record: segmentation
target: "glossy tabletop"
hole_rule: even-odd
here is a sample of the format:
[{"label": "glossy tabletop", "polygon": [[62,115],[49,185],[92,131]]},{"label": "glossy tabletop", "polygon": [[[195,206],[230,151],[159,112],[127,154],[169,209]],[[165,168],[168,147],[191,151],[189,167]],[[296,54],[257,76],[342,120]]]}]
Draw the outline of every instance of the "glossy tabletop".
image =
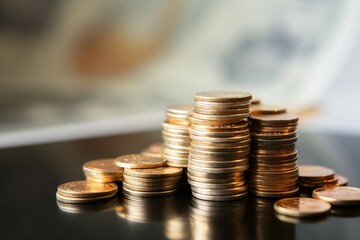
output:
[{"label": "glossy tabletop", "polygon": [[[125,199],[120,192],[117,201],[93,205],[66,205],[58,206],[55,195],[58,185],[65,182],[84,179],[81,166],[84,162],[95,159],[115,157],[119,155],[139,152],[153,142],[161,141],[160,131],[150,132],[100,138],[5,149],[0,150],[0,182],[1,188],[0,239],[328,239],[360,239],[360,208],[333,208],[331,214],[322,218],[300,220],[295,218],[288,218],[274,214],[272,199],[249,197],[241,201],[229,202],[209,202],[193,199],[189,188],[184,188],[171,197],[136,199]],[[360,187],[360,137],[325,134],[300,133],[297,147],[299,154],[299,164],[317,164],[330,167],[349,178],[349,185]]]}]

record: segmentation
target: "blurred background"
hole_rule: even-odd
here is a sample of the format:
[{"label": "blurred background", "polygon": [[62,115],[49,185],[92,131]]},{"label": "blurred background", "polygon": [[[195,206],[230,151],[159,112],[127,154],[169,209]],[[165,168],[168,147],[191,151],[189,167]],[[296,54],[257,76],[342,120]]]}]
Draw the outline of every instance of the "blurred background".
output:
[{"label": "blurred background", "polygon": [[213,1],[205,0],[101,0],[0,0],[0,148],[56,141],[159,129],[165,113],[166,106],[172,104],[192,104],[195,92],[210,90],[231,90],[248,91],[266,103],[284,106],[301,115],[300,131],[313,131],[338,132],[346,134],[360,134],[360,93],[360,0],[258,0],[254,1],[234,0]]}]

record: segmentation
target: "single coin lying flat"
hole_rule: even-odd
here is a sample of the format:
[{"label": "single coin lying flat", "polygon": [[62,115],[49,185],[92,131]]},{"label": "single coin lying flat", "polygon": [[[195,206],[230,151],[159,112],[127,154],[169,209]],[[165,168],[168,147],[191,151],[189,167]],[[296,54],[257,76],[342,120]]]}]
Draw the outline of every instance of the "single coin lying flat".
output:
[{"label": "single coin lying flat", "polygon": [[165,165],[165,159],[154,157],[146,156],[142,154],[127,154],[129,155],[124,155],[117,158],[116,159],[116,165],[120,167],[127,168],[152,168],[159,167]]},{"label": "single coin lying flat", "polygon": [[289,216],[296,217],[309,217],[321,215],[328,213],[331,209],[331,205],[328,203],[321,200],[310,198],[296,197],[292,197],[294,198],[287,198],[276,201],[274,205],[274,208],[277,213]]},{"label": "single coin lying flat", "polygon": [[333,205],[344,206],[349,206],[360,205],[360,188],[345,186],[339,186],[335,187],[327,187],[319,188],[313,191],[313,197],[330,203]]}]

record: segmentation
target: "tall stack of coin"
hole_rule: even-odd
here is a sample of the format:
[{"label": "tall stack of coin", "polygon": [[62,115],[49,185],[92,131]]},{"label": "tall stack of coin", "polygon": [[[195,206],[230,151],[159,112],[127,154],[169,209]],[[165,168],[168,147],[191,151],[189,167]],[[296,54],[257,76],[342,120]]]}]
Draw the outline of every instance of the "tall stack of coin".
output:
[{"label": "tall stack of coin", "polygon": [[229,91],[214,91],[210,92],[202,92],[195,95],[195,101],[194,112],[189,118],[191,124],[189,129],[191,140],[192,139],[189,157],[188,174],[188,181],[191,186],[192,192],[194,197],[205,200],[219,201],[234,200],[242,198],[247,195],[247,186],[245,178],[245,172],[248,168],[248,156],[250,149],[250,133],[247,122],[244,120],[249,116],[250,110],[250,103],[252,95],[248,93]]},{"label": "tall stack of coin", "polygon": [[165,159],[168,166],[177,167],[183,167],[183,175],[180,181],[181,186],[187,186],[187,174],[188,158],[191,140],[189,135],[189,131],[188,129],[189,125],[188,116],[192,113],[193,109],[193,105],[171,105],[167,107],[166,114],[166,120],[162,124],[162,133],[164,145],[163,150],[163,158]]},{"label": "tall stack of coin", "polygon": [[285,112],[286,113],[280,113],[264,115],[260,115],[252,114],[249,118],[252,142],[250,160],[250,166],[248,177],[249,185],[252,193],[257,196],[266,197],[286,197],[295,195],[298,191],[297,182],[299,173],[297,163],[298,156],[295,146],[297,139],[296,129],[298,122],[298,117],[293,114]]},{"label": "tall stack of coin", "polygon": [[84,164],[82,168],[87,180],[91,181],[100,182],[118,182],[122,181],[123,177],[123,168],[117,166],[114,159],[98,159],[100,160],[95,160],[89,161]]}]

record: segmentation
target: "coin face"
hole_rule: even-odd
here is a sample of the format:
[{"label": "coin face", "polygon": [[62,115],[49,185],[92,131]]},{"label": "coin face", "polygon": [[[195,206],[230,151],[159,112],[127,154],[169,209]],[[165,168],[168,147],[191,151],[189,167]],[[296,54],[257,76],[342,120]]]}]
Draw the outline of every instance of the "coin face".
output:
[{"label": "coin face", "polygon": [[360,188],[345,186],[339,186],[331,188],[323,187],[324,188],[319,188],[313,191],[313,197],[330,203],[334,205],[344,206],[348,205],[352,206],[353,205],[360,205]]},{"label": "coin face", "polygon": [[281,214],[282,214],[294,217],[307,217],[321,215],[329,212],[332,206],[328,203],[317,199],[309,198],[297,197],[293,197],[295,198],[287,198],[279,200],[275,202],[274,207],[275,211]]},{"label": "coin face", "polygon": [[241,101],[250,101],[252,97],[253,96],[249,93],[245,92],[229,91],[209,91],[205,92],[202,92],[198,93],[194,96],[195,100],[203,101],[216,102],[222,102]]},{"label": "coin face", "polygon": [[165,165],[165,159],[155,157],[151,157],[140,154],[127,154],[129,155],[124,155],[117,158],[116,159],[116,165],[120,167],[127,168],[153,168]]},{"label": "coin face", "polygon": [[125,169],[125,171],[124,173],[131,176],[140,177],[146,177],[150,178],[151,177],[155,178],[160,177],[165,177],[176,176],[182,174],[182,168],[170,167],[156,167],[158,168],[140,169]]},{"label": "coin face", "polygon": [[114,159],[100,159],[98,160],[94,160],[87,162],[83,165],[83,170],[86,172],[98,173],[111,174],[118,174],[123,172],[123,168],[117,166]]},{"label": "coin face", "polygon": [[58,187],[58,193],[62,195],[62,196],[71,197],[78,197],[82,198],[91,197],[104,196],[113,194],[117,192],[117,185],[114,183],[97,183],[86,181],[72,181],[74,182],[70,182],[62,184]]},{"label": "coin face", "polygon": [[299,165],[299,178],[305,179],[320,180],[331,179],[334,177],[335,173],[335,171],[329,168],[323,166],[315,165]]}]

